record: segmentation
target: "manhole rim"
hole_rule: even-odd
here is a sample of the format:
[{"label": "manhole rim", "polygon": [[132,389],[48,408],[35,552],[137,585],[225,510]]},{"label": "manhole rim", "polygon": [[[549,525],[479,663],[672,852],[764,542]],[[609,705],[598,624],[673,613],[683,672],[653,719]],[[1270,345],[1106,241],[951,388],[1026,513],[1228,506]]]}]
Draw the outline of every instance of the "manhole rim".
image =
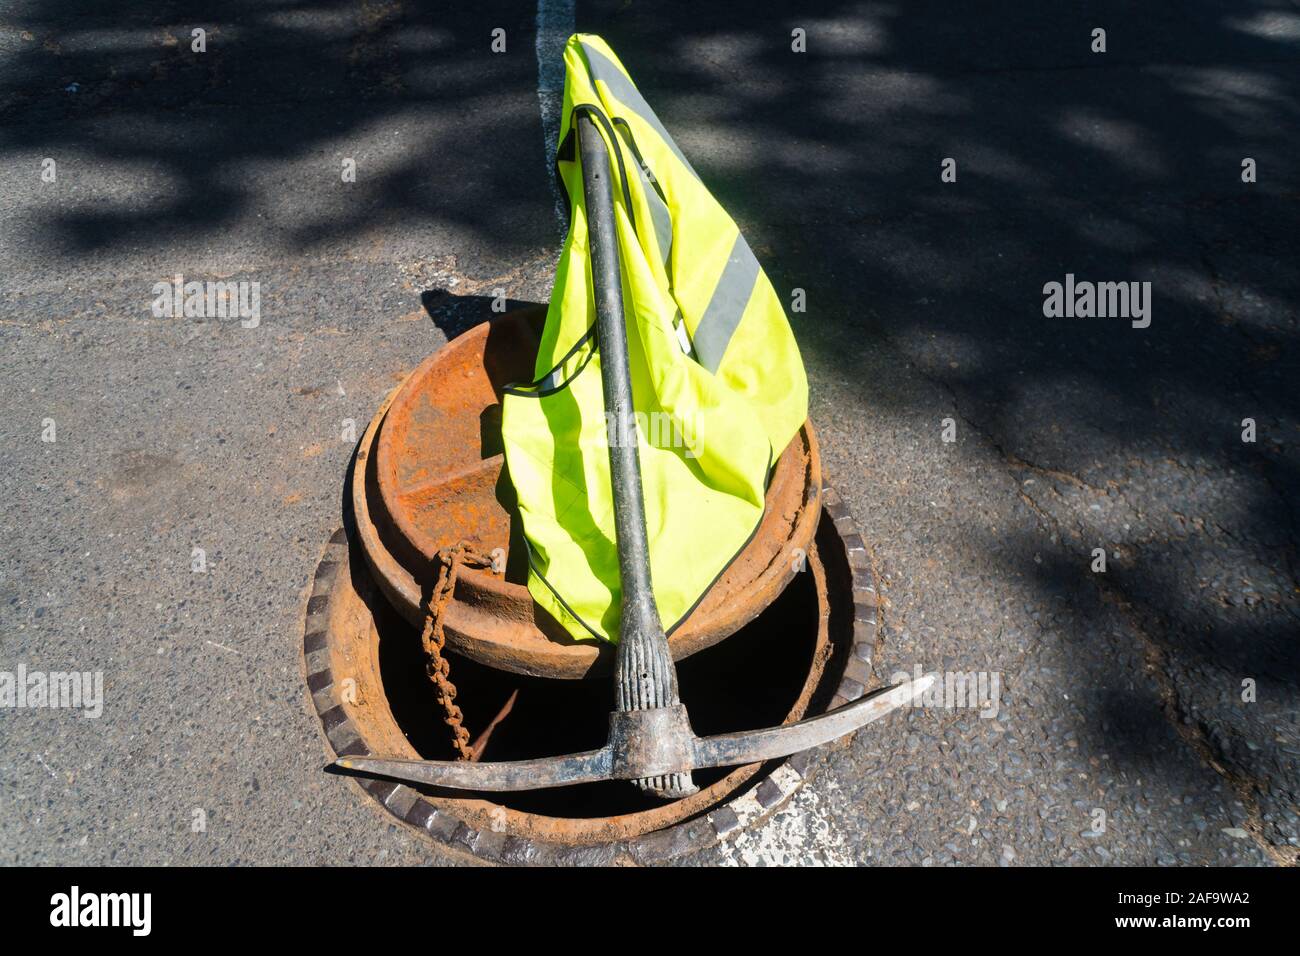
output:
[{"label": "manhole rim", "polygon": [[[513,864],[586,865],[623,862],[649,864],[703,850],[778,812],[817,771],[822,747],[783,760],[756,784],[748,777],[736,785],[735,794],[711,809],[658,830],[605,843],[579,844],[551,842],[474,825],[435,804],[415,789],[394,781],[353,778],[354,785],[400,822],[416,829],[440,847],[468,853],[478,861]],[[349,534],[341,527],[327,542],[305,594],[302,665],[306,688],[327,751],[334,756],[363,755],[370,751],[337,695],[328,642],[329,602],[337,574],[348,558]],[[877,582],[864,542],[836,491],[826,484],[821,493],[823,510],[834,526],[834,538],[844,550],[840,558],[849,570],[852,593],[852,634],[830,709],[859,698],[876,684],[871,667],[878,643]],[[835,680],[833,672],[823,679]]]}]

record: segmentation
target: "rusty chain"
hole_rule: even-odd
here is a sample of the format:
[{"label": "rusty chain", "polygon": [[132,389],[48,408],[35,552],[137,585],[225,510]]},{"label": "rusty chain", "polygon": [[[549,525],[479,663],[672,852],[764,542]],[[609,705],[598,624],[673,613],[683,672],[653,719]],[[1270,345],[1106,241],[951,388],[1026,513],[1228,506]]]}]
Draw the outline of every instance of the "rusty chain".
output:
[{"label": "rusty chain", "polygon": [[463,725],[463,713],[455,701],[457,689],[450,679],[450,666],[443,654],[445,643],[443,620],[447,606],[452,599],[459,574],[463,568],[489,568],[493,566],[492,558],[476,550],[466,540],[442,550],[438,553],[440,570],[427,607],[427,613],[421,640],[428,659],[427,673],[437,689],[438,699],[445,712],[444,722],[452,729],[453,745],[462,761],[474,760],[474,753],[468,732]]}]

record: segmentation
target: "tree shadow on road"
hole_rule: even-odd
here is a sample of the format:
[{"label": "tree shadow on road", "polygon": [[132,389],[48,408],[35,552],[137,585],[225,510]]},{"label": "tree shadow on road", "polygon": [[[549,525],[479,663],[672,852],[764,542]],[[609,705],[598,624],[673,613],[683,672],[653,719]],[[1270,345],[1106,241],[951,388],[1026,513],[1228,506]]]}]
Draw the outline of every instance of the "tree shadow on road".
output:
[{"label": "tree shadow on road", "polygon": [[[23,152],[111,170],[130,200],[107,195],[97,202],[49,203],[24,236],[39,255],[74,258],[93,252],[148,248],[164,250],[177,241],[237,242],[250,217],[289,253],[422,220],[479,234],[507,255],[535,253],[538,244],[554,242],[554,224],[536,213],[542,149],[530,20],[503,3],[459,7],[402,0],[327,0],[282,4],[234,1],[216,6],[182,0],[148,6],[75,0],[69,3],[26,3],[4,17],[5,52],[0,80],[0,153]],[[508,55],[494,55],[489,47],[492,25],[510,25]],[[537,176],[520,176],[520,151],[526,149]],[[343,182],[343,159],[356,160],[356,182]],[[205,52],[193,50],[195,28],[204,29]],[[305,182],[310,183],[311,209],[300,202]]]},{"label": "tree shadow on road", "polygon": [[[1154,672],[1178,717],[1202,707],[1203,741],[1247,787],[1296,780],[1300,537],[1300,173],[1300,10],[1259,0],[1224,7],[1201,0],[1153,10],[1114,0],[1085,5],[832,2],[807,15],[747,2],[637,4],[579,3],[578,25],[609,40],[713,192],[739,222],[779,291],[806,290],[808,313],[791,315],[818,392],[830,378],[848,381],[881,421],[926,424],[916,455],[938,457],[941,420],[954,417],[965,441],[989,450],[1027,500],[1036,536],[951,545],[964,561],[1030,580],[1044,600],[1115,609]],[[219,13],[187,0],[135,9],[80,1],[24,4],[7,17],[0,89],[0,154],[81,155],[161,184],[149,202],[44,207],[24,234],[38,255],[72,258],[226,235],[259,214],[287,251],[421,221],[448,226],[509,256],[532,256],[555,241],[551,201],[540,175],[521,175],[520,151],[541,155],[530,17],[503,3],[463,7],[393,2],[225,3]],[[1136,330],[1124,319],[1048,319],[1042,313],[1042,286],[1071,274],[1094,281],[1151,281],[1152,326]],[[1127,677],[1092,651],[1077,659],[1065,682],[1122,688]],[[1225,702],[1222,687],[1254,677],[1274,696],[1265,718]],[[428,292],[423,302],[450,337],[485,315]],[[276,183],[322,175],[311,213],[275,205]],[[384,126],[433,115],[416,150],[384,148]],[[367,144],[356,188],[346,192],[335,171],[352,139]],[[1161,701],[1115,692],[1106,699],[1142,728]],[[1119,746],[1159,761],[1161,737],[1142,731],[1121,738]],[[489,53],[490,29],[519,23],[507,56]],[[1080,648],[1090,636],[1080,609],[1057,637]],[[1087,566],[1096,545],[1113,553],[1103,587]],[[1266,748],[1271,770],[1244,758],[1245,741]],[[208,29],[208,53],[191,52],[190,27]],[[1241,182],[1242,158],[1255,159],[1259,182]],[[1107,29],[1107,53],[1090,51],[1094,28]],[[956,159],[957,182],[942,183],[940,162]],[[807,53],[791,51],[793,29],[807,31]],[[1243,419],[1254,419],[1258,441],[1242,443]]]},{"label": "tree shadow on road", "polygon": [[[1267,838],[1281,844],[1296,827],[1283,823],[1300,773],[1294,713],[1300,708],[1300,581],[1296,549],[1300,541],[1300,177],[1293,164],[1300,139],[1300,11],[1266,2],[1151,9],[1111,1],[1068,9],[1024,2],[996,7],[870,3],[829,4],[814,14],[763,11],[740,3],[649,8],[597,3],[602,28],[708,185],[741,225],[779,291],[806,290],[808,312],[791,316],[818,390],[834,378],[851,384],[878,422],[908,429],[922,458],[941,459],[940,431],[945,417],[1001,467],[1034,536],[943,543],[944,555],[1030,582],[1042,604],[1077,608],[1048,633],[1075,656],[1066,660],[1061,683],[1108,702],[1087,718],[1115,749],[1167,768],[1190,757],[1150,726],[1168,719],[1202,757],[1209,753],[1279,827]],[[1043,285],[1071,273],[1084,280],[1152,282],[1152,325],[1140,330],[1124,318],[1052,319],[1043,316]],[[1135,655],[1124,662],[1154,681],[1147,693],[1128,692],[1134,678],[1090,631],[1087,608],[1113,615]],[[959,524],[988,505],[957,488],[947,506]],[[1268,705],[1243,709],[1239,694],[1243,679],[1257,680]],[[1096,546],[1111,556],[1104,576],[1089,567]],[[806,30],[807,54],[791,52],[791,30]],[[956,159],[957,182],[941,182],[941,161]],[[1107,53],[1089,49],[1097,26],[1107,30]],[[1259,182],[1241,181],[1245,157],[1255,160]],[[928,522],[936,519],[889,501],[878,504]],[[855,497],[868,510],[878,506],[869,485]],[[1258,441],[1243,444],[1244,419],[1254,420]],[[940,654],[972,642],[955,632]],[[876,474],[904,469],[863,461]]]}]

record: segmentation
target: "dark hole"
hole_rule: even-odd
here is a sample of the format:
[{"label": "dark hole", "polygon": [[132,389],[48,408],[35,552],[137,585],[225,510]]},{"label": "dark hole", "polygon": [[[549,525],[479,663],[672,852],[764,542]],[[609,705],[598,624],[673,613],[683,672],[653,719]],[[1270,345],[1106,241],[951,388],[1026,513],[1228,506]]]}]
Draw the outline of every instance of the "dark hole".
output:
[{"label": "dark hole", "polygon": [[[812,666],[819,620],[813,575],[800,573],[773,605],[738,633],[678,664],[679,688],[697,734],[706,735],[779,725],[796,701]],[[612,680],[603,678],[566,682],[509,674],[449,653],[450,673],[471,739],[489,725],[516,689],[519,693],[510,712],[493,731],[483,760],[523,759],[561,755],[598,748],[606,742],[608,715],[614,705]],[[455,759],[449,731],[425,670],[425,657],[417,633],[388,612],[380,626],[379,661],[384,687],[394,718],[416,750],[427,759]],[[637,812],[662,805],[623,780],[546,790],[484,795],[490,800],[517,810],[550,816],[593,818]],[[694,781],[703,789],[725,776],[729,768],[696,771]],[[813,702],[823,706],[821,693]]]}]

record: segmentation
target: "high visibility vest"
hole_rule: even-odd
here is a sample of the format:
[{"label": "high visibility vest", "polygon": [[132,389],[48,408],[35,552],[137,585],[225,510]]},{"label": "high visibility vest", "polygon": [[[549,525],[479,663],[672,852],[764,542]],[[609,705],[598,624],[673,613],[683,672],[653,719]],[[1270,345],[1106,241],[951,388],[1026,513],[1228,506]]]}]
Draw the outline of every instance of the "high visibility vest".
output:
[{"label": "high visibility vest", "polygon": [[608,148],[653,589],[661,618],[669,633],[685,618],[759,528],[771,467],[807,417],[807,379],[779,298],[735,224],[706,188],[605,41],[593,35],[575,34],[564,47],[566,77],[556,172],[569,196],[571,216],[537,357],[534,382],[507,387],[502,399],[505,458],[528,548],[530,593],[574,638],[618,640],[620,589],[600,360],[576,119],[584,111],[593,118]]}]

